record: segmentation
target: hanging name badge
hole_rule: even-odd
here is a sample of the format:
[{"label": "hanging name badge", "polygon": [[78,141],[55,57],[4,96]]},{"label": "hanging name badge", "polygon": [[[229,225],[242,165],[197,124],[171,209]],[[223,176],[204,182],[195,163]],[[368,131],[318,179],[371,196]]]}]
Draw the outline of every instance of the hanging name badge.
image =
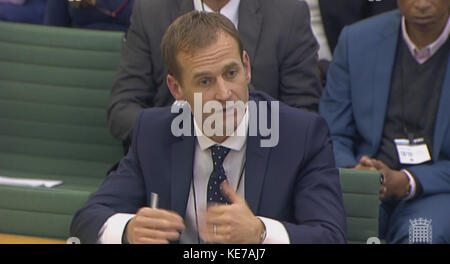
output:
[{"label": "hanging name badge", "polygon": [[423,138],[414,139],[411,143],[409,139],[395,139],[394,141],[398,152],[399,160],[401,164],[407,164],[411,165],[420,164],[431,160],[431,155],[430,155],[428,147]]}]

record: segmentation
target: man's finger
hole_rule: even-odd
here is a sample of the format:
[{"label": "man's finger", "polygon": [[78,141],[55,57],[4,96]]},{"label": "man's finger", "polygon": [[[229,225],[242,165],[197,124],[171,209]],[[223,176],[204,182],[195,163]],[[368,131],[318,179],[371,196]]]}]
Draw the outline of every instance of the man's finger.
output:
[{"label": "man's finger", "polygon": [[360,160],[360,164],[361,164],[366,167],[372,167],[373,165],[373,163],[371,159],[367,156],[362,156]]},{"label": "man's finger", "polygon": [[383,162],[378,160],[374,160],[373,163],[376,169],[380,171],[387,169],[387,167]]},{"label": "man's finger", "polygon": [[232,189],[227,180],[226,180],[222,182],[221,187],[222,192],[228,199],[231,203],[238,203],[242,201],[241,197]]}]

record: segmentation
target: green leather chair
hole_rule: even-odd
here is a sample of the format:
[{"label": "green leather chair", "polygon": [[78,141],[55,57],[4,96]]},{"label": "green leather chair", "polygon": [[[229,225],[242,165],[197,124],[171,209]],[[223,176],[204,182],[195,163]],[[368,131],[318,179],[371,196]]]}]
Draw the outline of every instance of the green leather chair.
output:
[{"label": "green leather chair", "polygon": [[66,239],[69,235],[69,225],[74,214],[83,204],[91,193],[97,189],[106,176],[107,171],[122,155],[122,148],[120,142],[112,138],[107,128],[106,111],[109,95],[120,59],[124,33],[42,26],[14,23],[0,22],[0,176],[52,179],[63,180],[63,184],[54,188],[35,188],[0,185],[0,233],[5,233]]},{"label": "green leather chair", "polygon": [[379,194],[380,180],[381,175],[379,172],[349,169],[342,169],[341,167],[340,172],[341,185],[343,194],[344,205],[347,217],[347,237],[348,243],[367,243],[368,238],[373,237],[378,237]]}]

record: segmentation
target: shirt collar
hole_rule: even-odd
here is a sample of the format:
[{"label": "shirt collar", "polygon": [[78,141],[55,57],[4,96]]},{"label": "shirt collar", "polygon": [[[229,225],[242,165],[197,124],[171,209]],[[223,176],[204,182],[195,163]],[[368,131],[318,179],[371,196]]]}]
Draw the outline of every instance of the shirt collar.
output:
[{"label": "shirt collar", "polygon": [[439,48],[443,46],[447,40],[450,33],[450,16],[448,19],[446,26],[441,34],[437,40],[425,47],[421,50],[412,42],[407,31],[406,24],[406,20],[403,15],[401,24],[402,28],[402,34],[405,41],[411,53],[418,62],[422,64],[434,55],[439,49]]},{"label": "shirt collar", "polygon": [[[247,139],[247,134],[249,121],[249,117],[248,104],[246,105],[244,117],[236,129],[234,134],[229,137],[222,143],[218,143],[214,141],[202,133],[194,117],[193,119],[196,138],[201,150],[205,150],[214,145],[222,146],[236,151],[240,151],[245,144]],[[245,131],[245,136],[239,135],[236,131]]]},{"label": "shirt collar", "polygon": [[[232,21],[236,28],[238,27],[238,12],[240,0],[230,0],[220,11],[220,13]],[[201,0],[193,0],[195,10],[199,11],[203,11]],[[213,12],[211,8],[204,4],[205,11],[208,12]]]}]

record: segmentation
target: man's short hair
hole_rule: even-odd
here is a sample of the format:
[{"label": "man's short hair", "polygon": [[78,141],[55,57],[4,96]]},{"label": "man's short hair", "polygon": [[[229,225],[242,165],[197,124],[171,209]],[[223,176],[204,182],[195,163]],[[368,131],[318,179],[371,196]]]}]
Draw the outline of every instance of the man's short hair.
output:
[{"label": "man's short hair", "polygon": [[223,15],[216,13],[209,13],[197,11],[192,11],[179,17],[169,26],[163,37],[161,44],[161,48],[163,60],[166,65],[169,74],[173,76],[180,82],[181,70],[177,60],[177,56],[180,51],[182,51],[192,55],[196,50],[207,47],[215,43],[222,32],[226,33],[236,40],[238,44],[240,54],[242,59],[243,46],[239,36],[239,33],[232,22]]}]

